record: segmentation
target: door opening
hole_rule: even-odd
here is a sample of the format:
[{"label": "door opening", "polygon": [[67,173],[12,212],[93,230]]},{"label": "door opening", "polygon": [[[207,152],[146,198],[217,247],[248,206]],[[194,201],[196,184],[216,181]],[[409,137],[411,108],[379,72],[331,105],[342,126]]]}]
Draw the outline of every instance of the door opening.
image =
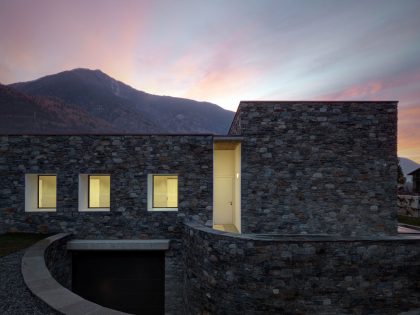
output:
[{"label": "door opening", "polygon": [[213,228],[216,229],[231,232],[240,233],[241,229],[240,193],[240,167],[241,145],[236,141],[221,141],[214,143],[213,194]]}]

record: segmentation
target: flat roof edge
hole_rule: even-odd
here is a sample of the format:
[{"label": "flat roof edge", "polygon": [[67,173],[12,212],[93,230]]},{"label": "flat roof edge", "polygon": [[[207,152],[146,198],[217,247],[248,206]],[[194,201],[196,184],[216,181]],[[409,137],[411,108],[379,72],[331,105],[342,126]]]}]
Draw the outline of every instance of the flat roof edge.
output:
[{"label": "flat roof edge", "polygon": [[172,134],[168,133],[162,134],[152,134],[154,133],[147,134],[137,133],[139,134],[133,133],[110,133],[105,133],[19,133],[0,133],[0,137],[11,136],[146,136],[154,136],[152,137],[159,136],[201,136],[205,137],[220,136],[217,134],[210,134],[212,133],[202,134],[198,133],[194,134],[193,133],[189,134]]},{"label": "flat roof edge", "polygon": [[286,103],[334,103],[386,103],[397,103],[400,101],[396,100],[340,100],[288,100],[269,100],[265,101],[261,100],[242,100],[239,104],[248,103],[281,103],[279,104]]}]

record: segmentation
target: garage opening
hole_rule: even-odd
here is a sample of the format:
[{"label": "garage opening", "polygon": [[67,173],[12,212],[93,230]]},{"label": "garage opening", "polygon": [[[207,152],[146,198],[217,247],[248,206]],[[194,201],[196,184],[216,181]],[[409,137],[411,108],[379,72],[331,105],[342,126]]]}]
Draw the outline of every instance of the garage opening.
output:
[{"label": "garage opening", "polygon": [[133,314],[164,314],[165,270],[165,250],[114,250],[106,250],[103,245],[100,249],[88,250],[79,246],[74,246],[74,240],[72,246],[67,247],[72,250],[72,291],[84,298],[100,305],[117,310]]}]

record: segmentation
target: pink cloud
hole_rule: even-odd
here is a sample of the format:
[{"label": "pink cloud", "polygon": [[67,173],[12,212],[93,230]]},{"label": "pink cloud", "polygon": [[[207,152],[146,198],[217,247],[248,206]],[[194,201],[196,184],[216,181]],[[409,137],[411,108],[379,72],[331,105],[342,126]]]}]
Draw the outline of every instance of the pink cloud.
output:
[{"label": "pink cloud", "polygon": [[373,80],[350,86],[340,91],[321,95],[314,98],[320,100],[399,100],[398,135],[398,152],[399,156],[408,157],[420,163],[420,125],[419,121],[420,113],[420,91],[417,84],[420,80],[420,69],[415,69],[407,72],[403,72],[397,75],[391,76],[378,80]]},{"label": "pink cloud", "polygon": [[217,97],[231,95],[234,90],[235,95],[246,89],[257,77],[262,75],[263,69],[245,59],[243,54],[246,44],[245,36],[252,30],[252,25],[248,24],[239,29],[236,33],[231,34],[212,48],[213,53],[209,59],[202,64],[199,70],[196,65],[192,67],[183,58],[177,66],[183,65],[183,71],[190,73],[199,71],[196,79],[184,95],[187,97],[203,99],[210,97]]},{"label": "pink cloud", "polygon": [[420,81],[420,69],[416,69],[412,71],[404,72],[400,74],[379,79],[372,80],[349,86],[341,90],[335,92],[323,94],[314,97],[316,99],[337,100],[360,99],[374,100],[382,98],[387,95],[391,94],[392,95],[391,99],[401,99],[401,96],[407,96],[407,92],[401,93],[400,89],[405,89],[416,84]]},{"label": "pink cloud", "polygon": [[323,94],[315,97],[315,99],[322,100],[338,100],[361,99],[368,99],[370,100],[377,99],[384,87],[383,82],[374,81],[372,82],[367,82],[363,84],[354,85],[346,88],[343,90],[336,92]]},{"label": "pink cloud", "polygon": [[403,156],[412,159],[420,164],[420,126],[419,122],[420,112],[420,101],[417,106],[407,107],[399,107],[398,126],[399,127],[398,134],[398,152],[399,156]]}]

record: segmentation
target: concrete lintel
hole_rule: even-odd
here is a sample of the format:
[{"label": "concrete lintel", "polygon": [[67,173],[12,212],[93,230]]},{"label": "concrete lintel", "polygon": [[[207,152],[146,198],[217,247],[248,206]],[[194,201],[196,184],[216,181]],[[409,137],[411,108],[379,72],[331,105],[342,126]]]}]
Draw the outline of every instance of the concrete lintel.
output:
[{"label": "concrete lintel", "polygon": [[170,240],[161,239],[147,240],[80,240],[77,239],[67,242],[67,250],[84,250],[88,251],[97,250],[124,251],[143,251],[168,250]]},{"label": "concrete lintel", "polygon": [[241,141],[245,138],[241,136],[214,136],[213,139],[215,141]]}]

